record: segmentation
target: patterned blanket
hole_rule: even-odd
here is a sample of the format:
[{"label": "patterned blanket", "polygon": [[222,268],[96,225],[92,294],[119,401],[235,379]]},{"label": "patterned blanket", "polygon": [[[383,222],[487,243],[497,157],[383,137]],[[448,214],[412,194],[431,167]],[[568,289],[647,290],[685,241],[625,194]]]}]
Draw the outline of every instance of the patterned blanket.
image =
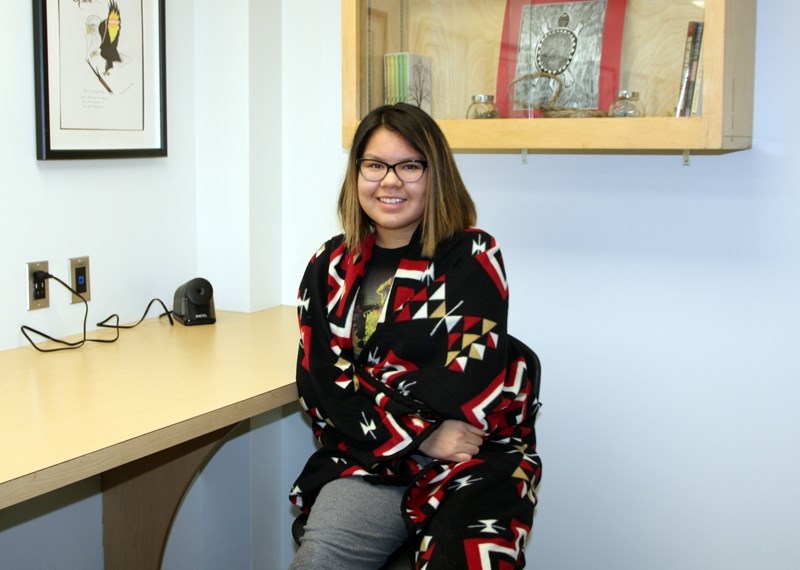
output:
[{"label": "patterned blanket", "polygon": [[[358,256],[348,252],[340,235],[325,243],[310,260],[298,293],[298,313],[301,335],[296,379],[303,407],[309,415],[321,448],[313,454],[290,492],[291,501],[308,514],[322,485],[338,477],[361,476],[371,482],[406,486],[405,513],[410,542],[416,547],[418,567],[438,558],[460,568],[523,568],[524,545],[530,532],[541,465],[536,449],[534,422],[539,405],[522,346],[507,333],[508,291],[501,253],[492,235],[471,228],[440,245],[433,259],[421,257],[417,236],[398,268],[383,314],[358,359],[354,357],[351,338],[355,298],[374,247],[374,236],[367,237]],[[467,462],[453,463],[423,457],[418,444],[445,419],[458,419],[482,428],[488,435],[479,453]],[[458,526],[457,539],[442,540]]]}]

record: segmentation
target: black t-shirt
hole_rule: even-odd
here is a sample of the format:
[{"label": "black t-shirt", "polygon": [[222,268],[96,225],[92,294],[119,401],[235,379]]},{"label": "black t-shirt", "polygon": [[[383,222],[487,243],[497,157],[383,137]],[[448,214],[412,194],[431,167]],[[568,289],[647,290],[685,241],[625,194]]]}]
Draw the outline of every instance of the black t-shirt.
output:
[{"label": "black t-shirt", "polygon": [[357,296],[354,310],[352,336],[354,353],[357,358],[373,333],[381,319],[386,301],[390,294],[392,283],[401,259],[407,247],[388,249],[375,245],[372,256],[367,267],[366,272]]}]

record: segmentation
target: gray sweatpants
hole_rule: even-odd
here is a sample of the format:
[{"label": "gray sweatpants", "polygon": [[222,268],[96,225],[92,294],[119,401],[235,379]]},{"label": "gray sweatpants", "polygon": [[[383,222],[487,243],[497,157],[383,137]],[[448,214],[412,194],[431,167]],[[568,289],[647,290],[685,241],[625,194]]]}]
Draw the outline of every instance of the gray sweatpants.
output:
[{"label": "gray sweatpants", "polygon": [[311,510],[300,547],[288,570],[376,570],[403,542],[407,535],[401,509],[404,487],[373,485],[364,481],[361,477],[347,477],[332,481],[322,488]]}]

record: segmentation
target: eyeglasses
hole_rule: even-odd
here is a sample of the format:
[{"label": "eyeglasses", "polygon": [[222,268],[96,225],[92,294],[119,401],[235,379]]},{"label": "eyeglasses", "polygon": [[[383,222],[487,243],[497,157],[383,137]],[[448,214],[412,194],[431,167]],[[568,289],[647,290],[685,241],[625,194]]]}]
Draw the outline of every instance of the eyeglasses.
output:
[{"label": "eyeglasses", "polygon": [[406,183],[412,183],[421,179],[429,163],[424,160],[409,160],[403,161],[393,164],[389,164],[376,159],[362,158],[356,161],[360,173],[366,181],[377,182],[382,181],[391,169],[397,178]]}]

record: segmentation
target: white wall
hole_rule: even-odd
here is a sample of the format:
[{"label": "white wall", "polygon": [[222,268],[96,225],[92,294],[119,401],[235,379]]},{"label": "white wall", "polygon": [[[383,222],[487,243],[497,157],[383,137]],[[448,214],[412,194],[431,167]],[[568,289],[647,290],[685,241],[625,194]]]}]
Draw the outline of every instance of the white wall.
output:
[{"label": "white wall", "polygon": [[[36,161],[33,66],[32,5],[28,3],[11,3],[3,10],[0,66],[13,76],[1,95],[0,176],[0,232],[2,275],[0,282],[0,350],[27,343],[19,330],[23,323],[58,337],[81,330],[84,305],[69,305],[70,294],[56,283],[50,282],[51,308],[27,312],[26,261],[49,260],[50,272],[68,282],[68,258],[90,255],[92,287],[89,326],[117,312],[124,323],[138,320],[151,298],[159,297],[171,308],[174,288],[197,274],[197,230],[195,161],[194,30],[191,25],[170,25],[167,55],[169,158],[122,160]],[[168,2],[167,21],[176,23],[192,13],[192,2]]]},{"label": "white wall", "polygon": [[[18,328],[25,323],[58,337],[80,331],[83,317],[82,307],[68,305],[69,295],[51,282],[51,308],[34,312],[26,312],[25,261],[49,259],[51,273],[66,279],[68,257],[90,255],[92,283],[89,326],[116,312],[125,322],[138,319],[150,298],[159,297],[171,308],[175,287],[198,274],[212,280],[218,309],[251,311],[280,302],[281,162],[281,2],[239,0],[220,6],[186,0],[166,1],[169,158],[141,160],[36,162],[35,155],[32,15],[31,4],[8,6],[2,21],[2,66],[14,76],[14,87],[0,94],[3,132],[0,142],[0,194],[5,205],[0,209],[0,254],[4,278],[0,283],[0,350],[26,344]],[[219,453],[200,480],[200,491],[187,497],[178,543],[187,547],[168,558],[172,565],[195,568],[196,554],[191,544],[203,544],[208,550],[205,562],[213,564],[218,553],[209,536],[247,536],[245,558],[260,560],[249,549],[260,537],[251,538],[252,531],[282,537],[290,550],[288,481],[264,463],[280,459],[281,423],[258,418],[253,432],[244,433]],[[0,512],[0,568],[102,568],[102,504],[97,477]],[[229,504],[281,504],[285,513],[279,522],[247,512],[232,525],[220,516]],[[226,474],[234,474],[248,484],[229,485]],[[288,423],[299,420],[298,410],[288,407]]]},{"label": "white wall", "polygon": [[346,157],[341,142],[341,28],[340,3],[321,0],[310,2],[283,1],[283,25],[284,31],[282,89],[284,95],[282,108],[284,120],[283,146],[283,239],[282,304],[296,304],[298,283],[311,256],[325,240],[339,230],[335,211],[337,195],[343,179]]},{"label": "white wall", "polygon": [[[0,65],[10,77],[0,95],[0,259],[0,350],[26,344],[19,327],[26,324],[57,337],[79,332],[83,319],[83,305],[69,305],[69,294],[51,281],[50,308],[33,312],[26,311],[25,262],[48,259],[50,272],[67,281],[68,257],[90,255],[92,286],[89,327],[113,313],[119,314],[123,322],[138,320],[151,298],[159,297],[171,308],[175,287],[197,274],[197,225],[195,179],[194,29],[192,25],[170,26],[167,58],[169,159],[61,161],[36,162],[33,64],[32,3],[6,3],[0,26]],[[96,477],[0,511],[0,568],[33,568],[86,569],[102,568],[102,502]],[[179,22],[187,14],[192,20],[192,2],[167,2],[167,22]],[[0,393],[4,377],[0,370]],[[6,438],[15,427],[8,426]]]},{"label": "white wall", "polygon": [[[684,168],[679,156],[615,155],[531,155],[526,166],[514,155],[458,155],[459,164],[479,207],[480,223],[501,240],[512,291],[511,330],[531,343],[543,360],[542,414],[538,426],[545,475],[528,559],[534,568],[639,570],[715,568],[789,570],[799,567],[800,494],[794,481],[800,462],[794,452],[800,425],[793,408],[799,394],[796,352],[800,339],[800,308],[796,296],[800,265],[800,199],[793,151],[800,142],[792,112],[799,78],[787,68],[786,43],[800,14],[797,3],[760,3],[758,16],[755,133],[753,150],[718,156],[697,156]],[[61,260],[80,253],[92,256],[94,312],[129,311],[132,319],[151,295],[171,295],[176,283],[195,274],[205,253],[193,250],[210,232],[201,209],[197,220],[162,213],[155,200],[168,201],[171,214],[205,195],[190,148],[204,118],[191,113],[208,103],[192,88],[193,32],[180,25],[195,6],[186,0],[167,2],[170,19],[170,159],[115,163],[37,164],[34,155],[31,60],[16,58],[30,46],[29,6],[9,6],[3,20],[2,61],[21,88],[3,91],[2,124],[9,125],[1,143],[3,210],[0,231],[4,264],[22,275],[25,260]],[[312,251],[337,228],[333,211],[345,161],[341,145],[339,2],[281,0],[281,128],[281,301],[294,303],[296,283]],[[4,347],[20,344],[19,324],[42,318],[24,311],[24,282],[4,278],[0,338]],[[303,461],[310,437],[296,411],[276,422],[284,445],[279,476],[289,482]],[[117,223],[62,236],[66,214],[79,215],[83,208],[120,215]],[[240,201],[262,197],[252,172],[236,184],[234,224],[245,218]],[[46,212],[45,239],[29,242],[19,239],[33,211],[29,199]],[[89,529],[97,509],[77,500],[68,510],[78,528]],[[54,297],[47,326],[67,328],[77,318]],[[254,265],[238,258],[228,266],[221,257],[208,266],[250,279]],[[12,532],[19,543],[19,527],[4,527],[0,510],[0,558]],[[276,459],[255,454],[232,467],[252,468]],[[95,179],[118,178],[123,187],[101,191]],[[64,511],[46,512],[33,522],[45,528]],[[129,275],[155,256],[158,272]],[[264,134],[236,128],[236,144]],[[138,235],[131,230],[147,212],[149,222]],[[238,248],[243,239],[232,230],[228,246]],[[178,227],[178,242],[158,238]],[[36,545],[40,535],[26,529],[27,541]],[[125,290],[108,292],[107,282]],[[291,553],[282,551],[282,568]],[[116,252],[126,260],[113,264]]]},{"label": "white wall", "polygon": [[281,1],[234,0],[226,2],[222,10],[217,3],[200,3],[194,6],[197,35],[194,58],[197,80],[194,96],[197,104],[196,125],[197,133],[196,192],[198,207],[197,230],[198,272],[208,278],[214,286],[217,306],[236,311],[252,311],[276,305],[280,302],[281,170],[281,137],[282,127],[280,87],[281,83]]}]

